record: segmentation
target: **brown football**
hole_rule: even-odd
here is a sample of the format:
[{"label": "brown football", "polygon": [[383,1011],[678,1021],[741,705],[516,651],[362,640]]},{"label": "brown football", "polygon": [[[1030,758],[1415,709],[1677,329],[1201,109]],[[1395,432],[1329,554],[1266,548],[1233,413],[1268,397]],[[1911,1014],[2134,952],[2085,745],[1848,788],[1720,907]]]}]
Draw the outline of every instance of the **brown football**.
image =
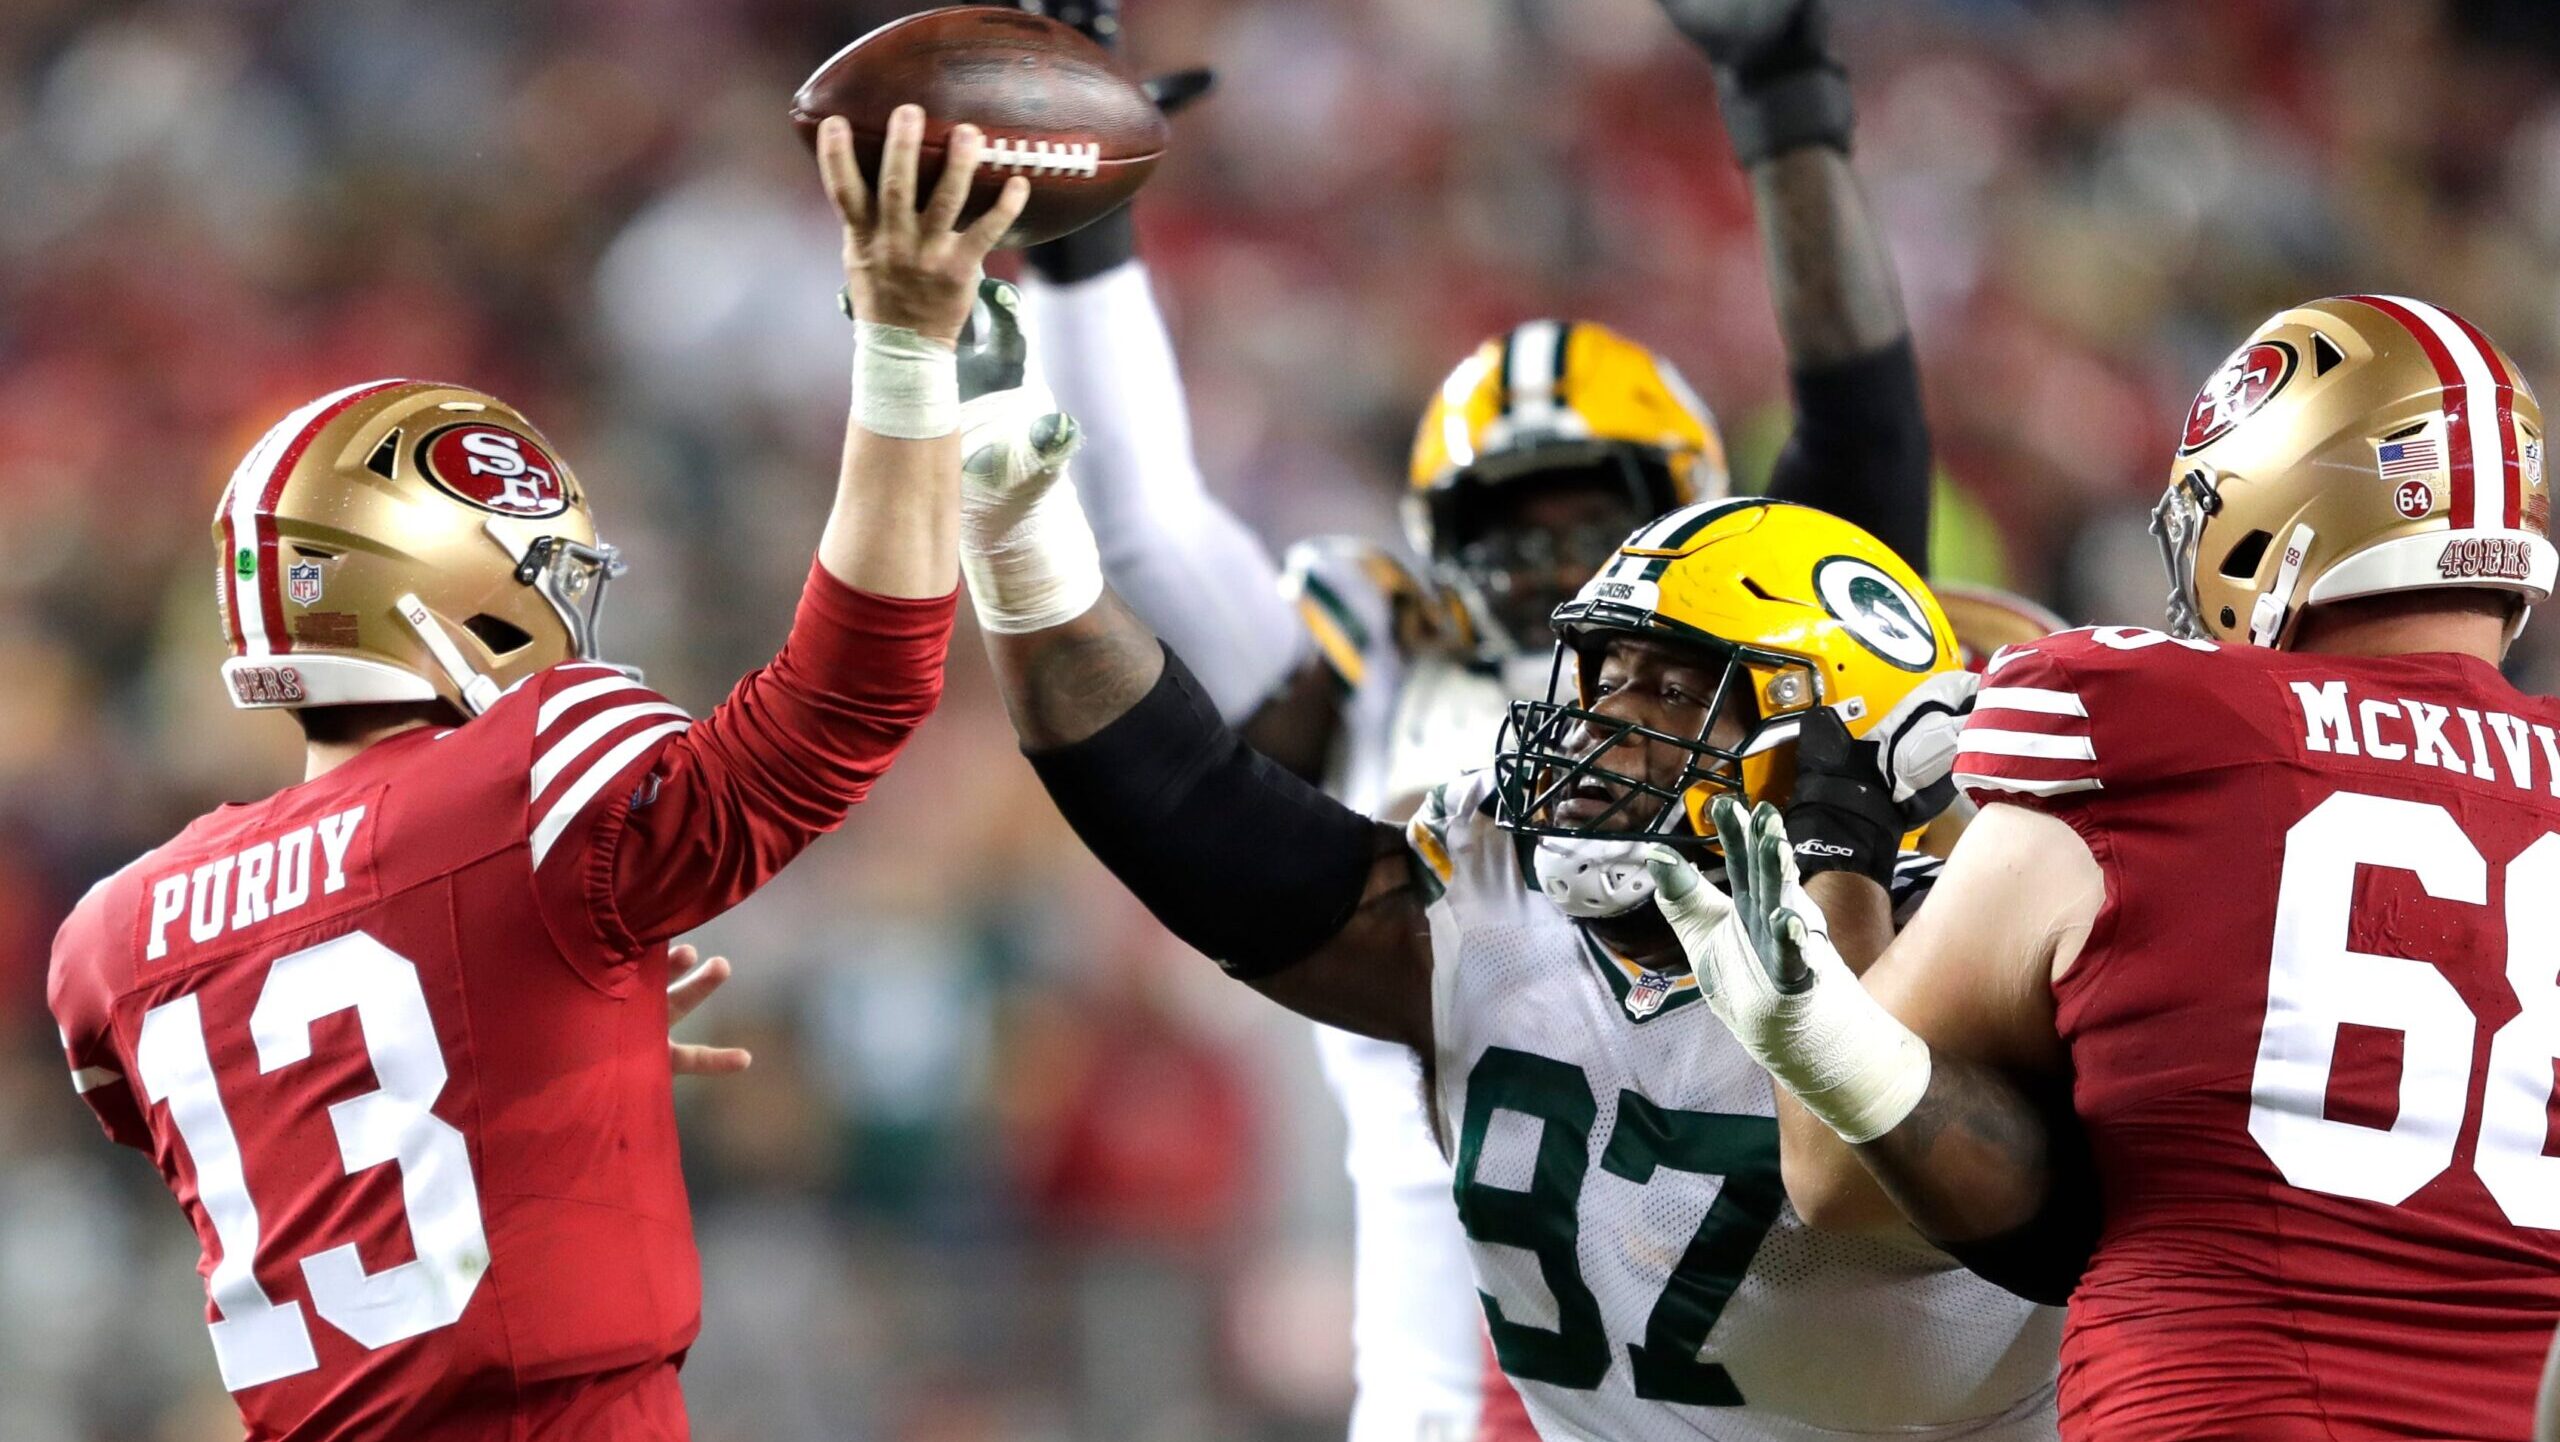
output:
[{"label": "brown football", "polygon": [[986,134],[987,154],[974,180],[964,222],[985,213],[1011,175],[1025,175],[1033,184],[1027,208],[1003,243],[1020,247],[1074,232],[1127,202],[1153,170],[1167,143],[1167,125],[1158,108],[1100,46],[1060,21],[995,5],[931,10],[884,25],[847,46],[818,68],[794,94],[791,119],[813,149],[820,120],[833,114],[848,119],[864,175],[876,177],[888,116],[901,103],[921,104],[928,116],[919,172],[919,196],[929,194],[942,172],[948,133],[958,123],[974,123]]}]

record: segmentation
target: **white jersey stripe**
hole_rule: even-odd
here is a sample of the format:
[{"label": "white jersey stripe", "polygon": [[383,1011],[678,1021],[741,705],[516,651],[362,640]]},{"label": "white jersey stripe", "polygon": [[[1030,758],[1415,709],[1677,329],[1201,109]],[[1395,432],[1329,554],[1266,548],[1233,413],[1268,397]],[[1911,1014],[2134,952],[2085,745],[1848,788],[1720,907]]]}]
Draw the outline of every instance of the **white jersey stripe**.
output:
[{"label": "white jersey stripe", "polygon": [[640,681],[617,672],[609,676],[582,682],[566,687],[546,699],[537,714],[535,730],[537,736],[547,731],[566,711],[595,698],[623,691],[646,689]]},{"label": "white jersey stripe", "polygon": [[119,1084],[125,1081],[124,1075],[110,1069],[101,1067],[77,1068],[70,1074],[76,1094],[85,1095],[106,1086]]},{"label": "white jersey stripe", "polygon": [[2088,712],[2074,692],[2050,688],[1989,686],[1977,692],[1975,711],[2010,710],[2062,716],[2085,717]]},{"label": "white jersey stripe", "polygon": [[2508,469],[2505,436],[2499,422],[2496,403],[2497,381],[2486,355],[2444,311],[2426,302],[2400,296],[2384,296],[2420,319],[2450,354],[2465,384],[2463,423],[2467,429],[2473,466],[2469,496],[2471,514],[2451,517],[2454,528],[2503,528]]},{"label": "white jersey stripe", "polygon": [[614,707],[596,714],[579,724],[537,758],[531,771],[529,798],[539,799],[558,776],[617,729],[648,717],[671,716],[689,720],[682,708],[668,702],[656,701]]},{"label": "white jersey stripe", "polygon": [[1953,776],[1960,789],[1998,790],[2040,796],[2049,796],[2103,788],[2101,780],[2095,777],[2030,780],[1958,771]]},{"label": "white jersey stripe", "polygon": [[1957,754],[1975,753],[1980,755],[2043,759],[2095,761],[2093,741],[2088,736],[2048,734],[1969,726],[1960,734]]},{"label": "white jersey stripe", "polygon": [[536,825],[531,837],[532,864],[538,868],[559,837],[596,794],[651,745],[662,738],[687,729],[689,722],[671,721],[636,732],[611,749],[562,794]]}]

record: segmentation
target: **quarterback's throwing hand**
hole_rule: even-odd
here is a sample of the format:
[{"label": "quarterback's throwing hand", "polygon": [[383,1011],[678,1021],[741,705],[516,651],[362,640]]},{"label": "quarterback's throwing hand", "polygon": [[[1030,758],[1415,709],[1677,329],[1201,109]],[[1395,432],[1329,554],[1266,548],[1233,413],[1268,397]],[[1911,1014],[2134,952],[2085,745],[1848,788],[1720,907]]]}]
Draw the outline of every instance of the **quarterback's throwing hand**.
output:
[{"label": "quarterback's throwing hand", "polygon": [[1737,799],[1719,796],[1711,810],[1727,864],[1730,899],[1715,889],[1677,851],[1658,845],[1649,854],[1658,907],[1673,927],[1714,1011],[1748,1052],[1811,1111],[1852,1143],[1871,1140],[1899,1123],[1927,1088],[1928,1048],[1868,995],[1829,941],[1822,914],[1798,882],[1793,849],[1778,811],[1765,803],[1747,814]]},{"label": "quarterback's throwing hand", "polygon": [[1009,180],[994,207],[965,229],[956,228],[984,153],[984,134],[974,125],[961,124],[950,131],[947,160],[934,191],[919,207],[916,191],[925,116],[920,106],[904,105],[893,111],[883,145],[876,194],[860,175],[849,125],[838,116],[824,120],[818,131],[818,159],[825,187],[843,221],[847,303],[856,318],[949,343],[956,340],[970,314],[984,258],[1019,217],[1030,195],[1030,182],[1019,175]]}]

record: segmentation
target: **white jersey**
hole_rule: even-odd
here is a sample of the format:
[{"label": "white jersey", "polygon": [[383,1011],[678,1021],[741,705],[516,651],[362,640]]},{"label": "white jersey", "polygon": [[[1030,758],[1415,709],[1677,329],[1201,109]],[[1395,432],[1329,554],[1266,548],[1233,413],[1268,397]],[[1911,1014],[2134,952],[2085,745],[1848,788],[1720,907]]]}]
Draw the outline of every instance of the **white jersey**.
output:
[{"label": "white jersey", "polygon": [[2061,1310],[2035,1306],[1978,1279],[1926,1245],[1812,1232],[1785,1203],[1770,1080],[1720,1026],[1687,973],[1650,972],[1612,954],[1543,898],[1530,878],[1526,840],[1494,826],[1485,772],[1434,789],[1408,825],[1408,838],[1442,888],[1432,904],[1435,1106],[1456,1158],[1456,1197],[1499,1356],[1548,1442],[1815,1442],[1887,1431],[1898,1437],[2051,1439]]},{"label": "white jersey", "polygon": [[[1402,1046],[1319,1025],[1315,1030],[1319,1059],[1348,1125],[1347,1171],[1354,1185],[1354,1350],[1356,1391],[1350,1442],[1465,1442],[1474,1436],[1489,1362],[1483,1316],[1451,1192],[1451,1171],[1423,1115],[1419,1059]],[[1509,693],[1502,678],[1459,651],[1430,585],[1387,548],[1353,538],[1324,537],[1298,543],[1284,560],[1283,594],[1294,604],[1341,694],[1341,722],[1326,774],[1327,792],[1358,811],[1390,815],[1448,777],[1489,763]]]}]

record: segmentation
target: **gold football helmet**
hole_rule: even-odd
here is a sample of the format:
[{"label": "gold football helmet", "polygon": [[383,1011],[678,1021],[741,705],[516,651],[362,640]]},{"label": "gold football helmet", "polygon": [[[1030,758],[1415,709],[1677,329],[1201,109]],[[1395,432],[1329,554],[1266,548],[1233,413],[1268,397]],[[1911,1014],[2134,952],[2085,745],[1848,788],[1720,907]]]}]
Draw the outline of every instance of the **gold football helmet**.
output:
[{"label": "gold football helmet", "polygon": [[1943,581],[1933,587],[1936,597],[1953,628],[1963,667],[1980,672],[1991,656],[2004,647],[2029,642],[2069,628],[2063,619],[2034,600],[1995,588]]},{"label": "gold football helmet", "polygon": [[2283,312],[2266,323],[2209,379],[2191,407],[2167,490],[2151,523],[2171,574],[2170,626],[2181,635],[2277,647],[2289,644],[2305,608],[2331,600],[2440,587],[2485,587],[2521,596],[2518,614],[2550,594],[2560,559],[2549,540],[2542,409],[2510,359],[2471,323],[2430,303],[2397,297],[2361,295],[2324,299]]},{"label": "gold football helmet", "polygon": [[[1809,507],[1758,498],[1736,498],[1684,507],[1637,530],[1554,620],[1560,644],[1547,700],[1512,704],[1494,769],[1497,821],[1509,829],[1539,836],[1615,840],[1672,835],[1715,836],[1706,809],[1716,793],[1737,791],[1746,802],[1785,802],[1793,784],[1793,743],[1804,713],[1821,704],[1836,707],[1852,736],[1862,736],[1923,680],[1959,666],[1954,631],[1927,585],[1893,551],[1853,524]],[[1669,735],[1596,711],[1586,678],[1597,675],[1600,650],[1614,637],[1635,637],[1684,648],[1723,663],[1722,678],[1696,735]],[[1690,758],[1672,785],[1651,782],[1642,763],[1613,767],[1612,751],[1649,742],[1684,749]],[[1618,796],[1609,810],[1585,824],[1559,825],[1552,809],[1585,779],[1598,779]],[[1739,742],[1720,747],[1709,736],[1737,688],[1745,688],[1753,718]],[[1576,732],[1601,736],[1598,745],[1574,744]]]},{"label": "gold football helmet", "polygon": [[583,490],[531,423],[509,405],[478,390],[420,381],[388,380],[343,389],[296,409],[265,434],[235,469],[215,519],[223,618],[232,654],[222,669],[235,706],[281,708],[443,700],[474,716],[516,682],[558,661],[595,658],[597,617],[606,583],[623,568],[614,549],[598,541]]},{"label": "gold football helmet", "polygon": [[[1725,452],[1710,412],[1667,360],[1597,323],[1535,320],[1485,342],[1450,374],[1421,418],[1411,453],[1404,516],[1409,542],[1469,611],[1490,652],[1508,651],[1534,637],[1552,611],[1606,555],[1630,523],[1728,493]],[[1570,534],[1520,522],[1504,513],[1529,491],[1578,485],[1623,497],[1624,504]]]}]

